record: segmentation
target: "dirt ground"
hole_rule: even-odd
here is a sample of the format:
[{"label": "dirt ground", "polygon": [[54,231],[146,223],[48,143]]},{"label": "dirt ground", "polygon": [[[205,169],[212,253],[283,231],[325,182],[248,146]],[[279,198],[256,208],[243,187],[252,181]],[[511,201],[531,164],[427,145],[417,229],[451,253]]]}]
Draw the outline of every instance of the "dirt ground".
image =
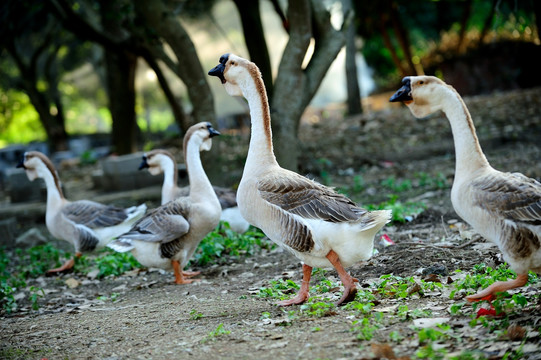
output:
[{"label": "dirt ground", "polygon": [[[376,238],[377,252],[371,259],[347,269],[360,280],[358,304],[374,303],[368,314],[358,308],[333,306],[316,316],[303,306],[281,308],[275,305],[277,299],[258,296],[260,288],[269,287],[272,280],[289,279],[300,285],[302,273],[298,260],[280,249],[262,250],[254,256],[227,260],[224,264],[201,267],[200,281],[189,285],[173,285],[173,274],[153,269],[136,270],[120,276],[98,280],[76,273],[37,278],[31,284],[42,287],[47,295],[39,301],[40,309],[34,312],[23,298],[21,308],[14,314],[0,313],[0,359],[209,359],[332,359],[422,358],[501,359],[507,354],[510,358],[541,359],[541,282],[510,292],[523,294],[529,302],[521,311],[511,311],[497,329],[491,328],[495,323],[469,325],[477,310],[463,300],[464,293],[449,299],[453,283],[461,280],[480,262],[495,268],[501,261],[498,250],[478,236],[454,213],[449,198],[454,168],[454,152],[449,124],[443,115],[417,121],[404,107],[394,106],[386,109],[344,119],[340,107],[308,111],[299,131],[303,143],[302,172],[323,182],[348,190],[362,179],[362,191],[352,192],[352,198],[361,204],[379,203],[395,192],[401,202],[424,202],[426,211],[408,222],[386,226]],[[465,99],[476,124],[482,147],[493,166],[504,171],[518,171],[541,180],[541,92],[539,88]],[[389,274],[404,278],[413,277],[415,283],[435,281],[445,286],[419,292],[412,283],[407,297],[383,296],[375,291],[382,282],[381,276]],[[313,274],[311,295],[324,304],[331,304],[340,298],[342,289],[336,271],[329,270]],[[401,191],[383,185],[393,178],[397,184],[404,179],[414,179],[417,172],[444,180],[444,186],[432,188],[417,186]],[[91,183],[84,175],[63,177],[67,191],[82,197],[92,194]],[[419,330],[432,328],[446,335],[431,342],[420,338]],[[318,286],[328,279],[336,288],[322,293]],[[385,233],[396,245],[382,246],[379,239]],[[451,313],[451,306],[465,303],[458,313]],[[365,293],[375,293],[375,299],[360,298]],[[368,326],[361,327],[362,318],[368,319]],[[449,328],[435,327],[437,323],[447,324]],[[214,144],[223,152],[223,145]]]}]

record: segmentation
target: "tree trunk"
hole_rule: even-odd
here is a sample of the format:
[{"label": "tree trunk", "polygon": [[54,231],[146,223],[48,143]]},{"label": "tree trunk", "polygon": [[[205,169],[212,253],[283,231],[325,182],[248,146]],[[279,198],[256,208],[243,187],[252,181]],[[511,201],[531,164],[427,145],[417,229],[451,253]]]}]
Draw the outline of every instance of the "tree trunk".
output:
[{"label": "tree trunk", "polygon": [[[135,75],[137,60],[136,56],[128,52],[121,49],[117,51],[109,48],[105,48],[106,87],[108,91],[109,107],[112,118],[112,146],[113,150],[116,154],[121,155],[132,153],[137,150],[136,143],[137,126],[136,122],[135,105]],[[100,2],[101,22],[105,32],[110,34],[114,37],[121,37],[123,31],[119,22],[114,15],[120,11],[121,3],[118,1],[109,1],[105,0]]]},{"label": "tree trunk", "polygon": [[[345,39],[342,32],[334,30],[330,22],[330,15],[321,2],[317,0],[307,1],[309,0],[289,2],[288,17],[290,21],[290,37],[283,54],[275,84],[273,101],[271,105],[271,111],[275,148],[275,154],[282,167],[293,170],[298,170],[298,128],[301,116],[315,94],[330,66],[345,43]],[[304,58],[310,43],[311,35],[315,41],[314,53],[305,69],[302,68]]]},{"label": "tree trunk", "polygon": [[[346,38],[346,53],[345,64],[347,92],[347,110],[349,115],[359,114],[363,112],[361,101],[361,95],[360,91],[356,61],[356,57],[357,51],[355,42],[356,30],[353,22],[349,20],[345,34]],[[353,11],[352,7],[351,0],[342,0],[342,7],[344,16],[349,16],[350,20],[349,12]]]},{"label": "tree trunk", "polygon": [[[478,46],[482,45],[490,27],[492,24],[495,13],[496,5],[498,0],[493,0],[491,4],[491,8],[489,14],[485,20],[482,30],[481,30],[479,39]],[[534,4],[539,4],[539,2],[535,0]],[[541,8],[541,6],[537,5],[535,6],[537,6]],[[536,18],[537,20],[537,15]]]},{"label": "tree trunk", "polygon": [[178,20],[174,12],[162,1],[155,1],[137,0],[133,2],[138,17],[145,24],[145,28],[150,29],[155,33],[157,38],[165,40],[173,52],[177,60],[175,61],[168,57],[160,44],[156,46],[151,46],[150,50],[155,57],[162,60],[186,85],[188,95],[193,106],[192,115],[188,125],[203,121],[214,122],[215,116],[213,96],[207,81],[207,76],[199,61],[195,47],[186,31]]},{"label": "tree trunk", "polygon": [[408,33],[402,24],[399,13],[397,8],[398,4],[393,1],[390,5],[390,19],[397,39],[404,54],[405,59],[408,67],[409,74],[417,75],[416,68],[414,64],[410,48],[410,43]]},{"label": "tree trunk", "polygon": [[471,16],[472,8],[472,0],[467,0],[464,5],[464,9],[461,20],[460,25],[460,29],[456,51],[459,54],[463,52],[464,50],[464,41],[468,22]]},{"label": "tree trunk", "polygon": [[[55,100],[59,100],[58,90],[54,89],[49,92],[43,92],[38,89],[37,66],[38,58],[40,54],[39,50],[32,55],[31,65],[27,65],[18,53],[13,42],[9,42],[5,48],[12,57],[20,73],[25,75],[21,77],[21,85],[31,102],[39,116],[42,125],[47,135],[49,145],[52,152],[68,150],[68,136],[66,132],[62,106],[59,102],[55,104]],[[56,104],[57,110],[55,114],[51,113],[51,105]],[[54,98],[49,98],[47,94],[53,94]]]},{"label": "tree trunk", "polygon": [[112,150],[118,155],[130,154],[137,150],[136,141],[137,129],[135,109],[135,74],[137,59],[135,55],[124,52],[114,52],[106,50],[105,53],[106,75],[106,84],[108,92],[109,102],[109,107],[113,121],[112,126]]},{"label": "tree trunk", "polygon": [[267,47],[265,41],[260,41],[260,39],[264,39],[264,33],[260,15],[259,0],[234,0],[240,15],[243,28],[244,37],[248,51],[250,55],[250,60],[256,64],[261,71],[263,80],[266,88],[269,100],[271,103],[273,96],[273,85],[272,72],[270,60]]}]

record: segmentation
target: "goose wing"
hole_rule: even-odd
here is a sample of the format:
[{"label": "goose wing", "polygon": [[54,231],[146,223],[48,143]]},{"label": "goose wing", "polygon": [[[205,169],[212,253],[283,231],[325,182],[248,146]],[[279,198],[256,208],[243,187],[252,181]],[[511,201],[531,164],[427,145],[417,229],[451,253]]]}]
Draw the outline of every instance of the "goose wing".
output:
[{"label": "goose wing", "polygon": [[345,222],[358,220],[367,210],[360,208],[347,197],[337,192],[333,189],[319,184],[293,172],[284,175],[279,172],[269,174],[259,179],[257,186],[260,195],[263,199],[272,204],[279,207],[285,211],[309,219],[317,219],[330,222]]},{"label": "goose wing", "polygon": [[122,238],[152,242],[156,242],[167,243],[183,236],[189,231],[190,225],[187,219],[190,211],[190,202],[184,198],[169,202],[151,211],[137,221],[129,231],[118,238]]},{"label": "goose wing", "polygon": [[77,224],[81,224],[93,229],[103,227],[113,226],[123,222],[128,216],[125,209],[110,205],[106,205],[87,200],[81,200],[69,203],[62,209],[62,214],[67,218]]},{"label": "goose wing", "polygon": [[474,191],[476,195],[476,202],[479,206],[496,215],[512,221],[536,226],[541,224],[541,184],[535,180],[527,177],[519,173],[506,173],[496,172],[477,180],[473,183]]}]

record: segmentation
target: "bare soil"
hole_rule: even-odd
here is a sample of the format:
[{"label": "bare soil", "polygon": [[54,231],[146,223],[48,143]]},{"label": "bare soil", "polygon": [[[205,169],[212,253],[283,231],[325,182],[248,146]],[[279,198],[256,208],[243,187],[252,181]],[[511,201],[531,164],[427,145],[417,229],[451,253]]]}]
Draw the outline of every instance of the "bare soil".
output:
[{"label": "bare soil", "polygon": [[[198,282],[188,285],[173,285],[173,274],[153,269],[143,269],[99,280],[75,273],[36,278],[28,283],[45,289],[46,296],[39,300],[40,310],[31,310],[28,296],[19,300],[20,308],[15,314],[0,314],[0,357],[10,359],[229,359],[338,359],[415,358],[428,344],[419,339],[419,329],[429,325],[430,319],[450,325],[449,336],[431,344],[432,351],[445,350],[448,358],[469,351],[485,358],[498,359],[509,353],[514,358],[541,359],[541,319],[540,282],[510,293],[521,293],[529,300],[526,308],[506,314],[508,324],[499,329],[469,324],[477,310],[467,303],[458,314],[450,314],[452,304],[465,303],[461,294],[450,300],[451,283],[461,279],[482,261],[493,268],[501,263],[500,251],[474,233],[453,211],[449,198],[454,168],[454,152],[449,124],[442,114],[418,121],[403,107],[393,106],[382,110],[369,112],[361,116],[344,118],[342,108],[311,109],[306,115],[299,131],[303,146],[302,173],[350,192],[353,199],[362,204],[379,203],[395,192],[401,202],[424,202],[427,211],[405,223],[397,223],[382,230],[396,245],[382,246],[378,236],[376,240],[378,252],[370,260],[347,269],[359,280],[359,290],[374,290],[385,274],[442,282],[445,286],[430,291],[416,292],[405,298],[377,295],[371,312],[384,314],[380,321],[369,318],[375,329],[370,340],[359,339],[356,321],[366,316],[346,306],[331,309],[320,316],[311,315],[304,307],[281,308],[275,305],[277,299],[258,297],[260,287],[269,287],[271,280],[290,279],[300,284],[302,268],[295,258],[279,249],[260,251],[256,256],[224,260],[222,264],[192,269],[202,271]],[[517,171],[541,180],[541,88],[465,98],[476,125],[482,147],[493,166],[504,171]],[[68,192],[79,197],[95,196],[88,177],[73,169],[61,174]],[[338,286],[325,294],[313,288],[310,293],[324,303],[332,303],[340,298],[342,289],[336,272],[330,270],[313,275],[312,286],[326,278]],[[428,187],[419,185],[419,173],[444,180],[444,186]],[[413,315],[400,319],[399,305],[406,305],[412,315],[414,310],[430,310],[430,315],[416,319]],[[389,189],[389,178],[396,184],[414,178],[411,188],[399,191]],[[247,139],[239,134],[238,158],[242,156]],[[217,139],[215,143],[221,153],[231,157],[233,150],[226,151]],[[32,225],[46,231],[40,221],[20,227],[21,232]],[[377,99],[372,99],[370,106],[377,106]],[[400,340],[391,339],[398,332]]]}]

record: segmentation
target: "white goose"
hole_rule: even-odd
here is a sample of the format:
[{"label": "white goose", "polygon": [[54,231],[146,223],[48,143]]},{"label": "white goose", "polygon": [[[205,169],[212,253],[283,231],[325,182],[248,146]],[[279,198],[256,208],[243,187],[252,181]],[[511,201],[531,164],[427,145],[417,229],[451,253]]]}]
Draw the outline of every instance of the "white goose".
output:
[{"label": "white goose", "polygon": [[149,212],[133,226],[131,230],[121,235],[107,246],[119,252],[131,251],[138,261],[145,266],[162,268],[174,271],[176,284],[187,284],[194,280],[186,278],[200,273],[198,272],[187,272],[182,270],[188,262],[201,240],[218,225],[220,219],[221,207],[216,194],[205,172],[201,162],[200,152],[210,150],[212,143],[212,137],[220,134],[209,123],[201,122],[190,127],[184,136],[184,153],[190,185],[189,196],[177,198]]},{"label": "white goose", "polygon": [[[74,245],[76,257],[80,257],[82,253],[103,247],[112,239],[130,229],[133,223],[144,215],[146,208],[145,204],[125,209],[88,200],[68,201],[63,194],[59,177],[50,159],[41,152],[31,151],[25,153],[23,158],[17,166],[25,169],[28,179],[32,181],[37,178],[44,179],[47,190],[46,225],[51,234],[57,238],[70,242]],[[73,258],[66,261],[61,267],[49,270],[48,273],[60,272],[72,268],[74,264]]]},{"label": "white goose", "polygon": [[523,286],[527,282],[529,269],[541,274],[541,184],[535,180],[518,173],[503,173],[491,167],[481,149],[470,114],[462,99],[455,89],[434,76],[411,76],[403,79],[401,88],[391,97],[390,101],[403,101],[417,118],[425,117],[439,110],[445,113],[451,125],[454,141],[456,156],[455,177],[451,193],[452,204],[457,214],[470,224],[479,234],[496,244],[502,252],[505,260],[517,274],[517,279],[501,282],[496,282],[477,294],[466,297],[470,301],[491,300],[495,293]]},{"label": "white goose", "polygon": [[343,269],[359,261],[369,259],[372,253],[374,236],[390,219],[391,211],[378,211],[370,212],[357,206],[349,199],[330,188],[310,180],[294,172],[281,168],[275,158],[273,151],[269,106],[262,78],[259,70],[255,64],[232,54],[225,54],[220,59],[220,63],[208,73],[219,78],[230,96],[243,96],[248,100],[251,117],[251,137],[247,159],[237,194],[238,205],[244,218],[253,225],[261,229],[269,238],[289,251],[303,262],[303,279],[301,288],[295,298],[278,303],[283,306],[303,303],[309,296],[308,290],[312,267],[334,267],[338,273],[345,289],[344,293],[338,304],[353,300],[356,293],[355,279]]},{"label": "white goose", "polygon": [[[164,179],[162,187],[161,202],[162,205],[181,196],[187,196],[189,192],[189,187],[182,188],[178,187],[178,173],[176,167],[176,162],[172,153],[166,150],[160,149],[155,149],[144,154],[139,169],[147,168],[152,175],[164,174]],[[249,223],[243,218],[236,204],[235,198],[236,194],[230,189],[214,187],[219,199],[222,207],[222,211],[220,220],[228,222],[232,230],[239,233],[243,233],[247,231],[249,227]]]}]

